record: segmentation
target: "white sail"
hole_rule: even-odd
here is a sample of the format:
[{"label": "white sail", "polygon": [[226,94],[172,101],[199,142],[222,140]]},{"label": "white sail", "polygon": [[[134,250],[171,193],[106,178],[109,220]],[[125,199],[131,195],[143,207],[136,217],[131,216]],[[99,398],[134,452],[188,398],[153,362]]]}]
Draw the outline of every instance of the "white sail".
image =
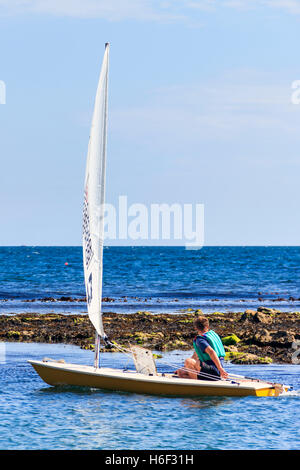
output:
[{"label": "white sail", "polygon": [[103,248],[104,234],[104,220],[105,186],[106,148],[107,132],[107,105],[108,83],[109,49],[109,44],[106,44],[104,56],[96,95],[88,148],[85,182],[83,218],[83,257],[85,282],[88,311],[89,317],[97,332],[102,337],[106,337],[103,328],[101,311],[102,285]]}]

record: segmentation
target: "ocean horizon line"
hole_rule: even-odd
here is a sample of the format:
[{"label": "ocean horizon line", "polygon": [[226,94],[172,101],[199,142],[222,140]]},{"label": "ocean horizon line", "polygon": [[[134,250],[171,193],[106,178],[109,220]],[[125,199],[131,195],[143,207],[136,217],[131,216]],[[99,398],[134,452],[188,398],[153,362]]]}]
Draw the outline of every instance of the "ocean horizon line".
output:
[{"label": "ocean horizon line", "polygon": [[[254,245],[205,245],[197,249],[210,248],[264,248],[296,248],[300,248],[300,245]],[[53,245],[43,244],[20,244],[16,245],[0,245],[0,248],[34,248],[38,247],[45,248],[62,248],[66,247],[75,248],[82,248],[82,245],[64,244]],[[183,248],[189,250],[191,250],[184,245],[104,245],[104,248]]]}]

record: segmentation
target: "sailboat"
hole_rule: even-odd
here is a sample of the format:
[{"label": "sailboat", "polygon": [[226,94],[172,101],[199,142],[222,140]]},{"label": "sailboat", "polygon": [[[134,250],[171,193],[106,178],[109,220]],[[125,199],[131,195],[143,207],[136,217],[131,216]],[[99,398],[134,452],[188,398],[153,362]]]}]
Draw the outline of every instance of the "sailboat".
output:
[{"label": "sailboat", "polygon": [[111,344],[104,331],[101,312],[104,227],[105,179],[107,130],[108,88],[109,53],[109,46],[107,42],[105,49],[96,95],[88,148],[84,190],[83,229],[83,261],[87,303],[89,318],[95,329],[95,356],[93,366],[67,363],[62,359],[57,361],[46,359],[40,361],[30,360],[29,362],[42,379],[51,386],[58,386],[65,385],[89,387],[115,391],[174,396],[201,396],[205,395],[220,396],[277,396],[288,389],[287,386],[244,377],[231,375],[228,379],[211,380],[211,377],[203,377],[203,380],[180,378],[174,373],[158,373],[152,351],[134,346],[130,349],[135,366],[135,371],[101,367],[99,362],[101,341],[107,344]]}]

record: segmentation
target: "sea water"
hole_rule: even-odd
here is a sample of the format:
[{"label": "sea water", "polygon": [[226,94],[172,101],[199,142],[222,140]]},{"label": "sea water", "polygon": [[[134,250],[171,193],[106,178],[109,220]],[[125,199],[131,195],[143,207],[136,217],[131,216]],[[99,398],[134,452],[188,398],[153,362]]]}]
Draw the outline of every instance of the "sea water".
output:
[{"label": "sea water", "polygon": [[[300,449],[300,405],[299,381],[300,365],[226,366],[231,373],[244,374],[288,384],[294,386],[294,391],[280,397],[219,397],[177,398],[104,391],[94,389],[65,387],[50,387],[41,380],[27,360],[48,357],[55,359],[63,358],[69,362],[93,365],[93,354],[76,346],[14,343],[2,343],[0,354],[0,449],[103,449],[107,450],[158,449],[188,450],[225,449]],[[156,361],[160,370],[171,370],[173,365],[180,365],[189,353],[175,351],[163,355],[163,359]],[[103,366],[132,368],[126,356],[114,353],[104,353],[101,358]]]},{"label": "sea water", "polygon": [[[0,343],[0,449],[178,449],[182,450],[209,449],[300,449],[299,409],[299,365],[269,365],[241,366],[226,364],[226,369],[233,373],[252,376],[294,386],[294,391],[277,398],[259,398],[255,397],[235,398],[224,397],[172,398],[84,389],[50,387],[41,380],[27,360],[48,357],[76,363],[93,365],[93,353],[74,346],[55,344]],[[190,308],[200,308],[207,313],[215,311],[239,311],[264,305],[292,311],[300,311],[300,247],[208,247],[191,251],[180,248],[109,247],[104,250],[104,295],[114,300],[103,304],[104,310],[126,313],[141,310],[174,313]],[[30,311],[86,314],[85,302],[66,302],[61,297],[81,298],[85,296],[82,266],[82,251],[80,247],[1,247],[0,252],[0,314],[10,314]],[[158,370],[175,370],[191,352],[172,351],[157,361]],[[134,367],[125,355],[104,352],[101,356],[102,365],[112,367]]]},{"label": "sea water", "polygon": [[[292,311],[300,310],[300,247],[205,247],[200,250],[188,250],[183,247],[104,247],[103,296],[112,298],[113,302],[103,303],[103,310],[123,313],[141,311],[174,313],[189,308],[199,308],[208,313],[216,311],[242,311],[247,308],[256,308],[261,305]],[[26,311],[41,312],[86,313],[86,302],[65,302],[61,297],[85,298],[81,247],[0,247],[0,313],[18,313]],[[46,299],[53,298],[55,302]]]}]

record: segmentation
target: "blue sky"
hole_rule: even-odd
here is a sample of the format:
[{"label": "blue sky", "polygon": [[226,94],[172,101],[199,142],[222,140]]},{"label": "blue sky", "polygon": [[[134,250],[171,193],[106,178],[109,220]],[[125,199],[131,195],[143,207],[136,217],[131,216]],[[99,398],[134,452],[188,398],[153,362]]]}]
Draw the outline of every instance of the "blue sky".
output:
[{"label": "blue sky", "polygon": [[205,207],[205,245],[299,245],[300,106],[291,103],[292,82],[300,79],[299,43],[300,35],[300,1],[292,0],[279,1],[249,0],[242,1],[176,0],[171,1],[139,0],[29,0],[23,2],[0,0],[0,30],[1,52],[0,79],[6,83],[6,105],[0,105],[1,219],[0,245],[81,245],[81,222],[85,163],[94,98],[105,42],[111,42],[109,98],[109,123],[107,175],[107,201],[116,205],[119,195],[128,195],[128,203],[203,203]]}]

